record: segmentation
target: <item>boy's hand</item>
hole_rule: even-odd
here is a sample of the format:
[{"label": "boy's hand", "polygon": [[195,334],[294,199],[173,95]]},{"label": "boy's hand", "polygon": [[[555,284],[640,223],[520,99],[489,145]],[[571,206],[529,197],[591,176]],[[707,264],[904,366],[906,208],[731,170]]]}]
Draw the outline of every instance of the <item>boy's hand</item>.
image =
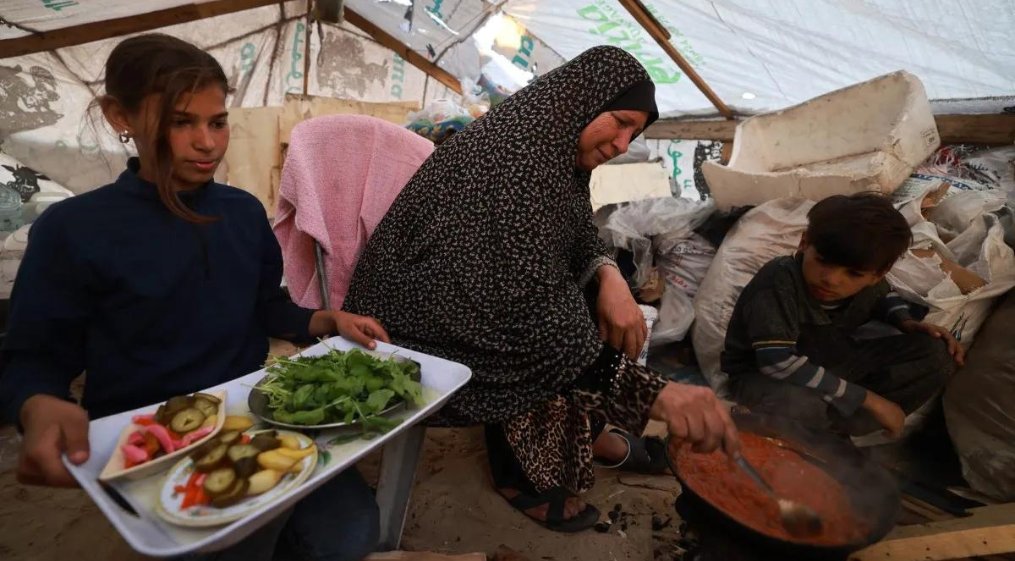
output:
[{"label": "boy's hand", "polygon": [[309,329],[310,334],[314,336],[322,336],[331,334],[336,332],[347,339],[370,349],[374,349],[376,345],[375,339],[388,343],[390,338],[378,320],[371,317],[363,316],[340,311],[324,310],[313,313]]},{"label": "boy's hand", "polygon": [[600,285],[597,301],[597,309],[600,339],[625,354],[632,360],[637,360],[648,333],[643,313],[637,304],[619,270],[611,266],[601,266],[597,273]]},{"label": "boy's hand", "polygon": [[866,397],[862,405],[863,408],[870,412],[877,421],[885,430],[891,438],[900,438],[904,426],[905,416],[904,411],[895,403],[886,399],[872,391],[868,390]]},{"label": "boy's hand", "polygon": [[949,330],[940,326],[914,320],[906,320],[900,327],[902,331],[909,333],[925,333],[935,338],[942,339],[948,348],[948,351],[959,366],[964,365],[964,359],[965,351]]},{"label": "boy's hand", "polygon": [[17,480],[23,484],[69,487],[74,487],[78,485],[61,461],[61,455],[65,452],[72,463],[81,464],[89,458],[88,425],[88,414],[78,405],[53,396],[38,394],[25,401],[20,412],[20,419],[24,429],[17,469]]}]

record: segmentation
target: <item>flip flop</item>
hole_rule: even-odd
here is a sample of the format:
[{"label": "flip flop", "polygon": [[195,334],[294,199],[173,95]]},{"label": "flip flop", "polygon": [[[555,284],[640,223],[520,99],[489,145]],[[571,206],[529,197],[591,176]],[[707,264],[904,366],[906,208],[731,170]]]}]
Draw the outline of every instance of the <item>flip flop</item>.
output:
[{"label": "flip flop", "polygon": [[597,464],[601,467],[651,475],[662,474],[668,470],[666,444],[660,437],[647,437],[635,438],[629,433],[618,428],[612,428],[610,432],[623,438],[628,444],[628,455],[621,461],[613,465]]},{"label": "flip flop", "polygon": [[[600,511],[594,506],[587,504],[584,510],[572,517],[567,519],[563,518],[565,500],[577,496],[562,487],[558,487],[537,495],[528,495],[521,493],[512,498],[506,500],[510,505],[547,529],[559,532],[570,533],[582,531],[593,527],[599,519]],[[549,505],[545,521],[534,518],[524,511],[547,504]]]}]

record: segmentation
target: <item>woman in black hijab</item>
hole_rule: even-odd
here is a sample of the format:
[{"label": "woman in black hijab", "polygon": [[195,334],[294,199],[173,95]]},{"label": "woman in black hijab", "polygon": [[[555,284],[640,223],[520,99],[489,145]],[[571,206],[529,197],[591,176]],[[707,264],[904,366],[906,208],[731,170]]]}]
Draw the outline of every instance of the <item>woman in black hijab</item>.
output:
[{"label": "woman in black hijab", "polygon": [[[593,486],[593,441],[597,439],[596,452],[617,448],[616,434],[599,435],[605,421],[639,435],[650,417],[667,422],[670,434],[707,452],[722,445],[732,454],[738,443],[730,416],[710,390],[673,383],[633,361],[647,335],[642,315],[592,222],[588,179],[593,168],[626,151],[629,142],[657,117],[653,85],[645,69],[629,53],[614,47],[595,47],[530,84],[440,146],[407,184],[375,231],[359,261],[345,304],[346,310],[379,318],[395,343],[470,366],[474,377],[441,412],[437,423],[455,425],[485,423],[495,485],[511,504],[554,530],[575,531],[594,525],[599,512],[575,497]],[[645,448],[628,435],[618,454],[606,454],[606,460],[621,460]],[[592,281],[596,303],[594,320],[583,293]]]}]

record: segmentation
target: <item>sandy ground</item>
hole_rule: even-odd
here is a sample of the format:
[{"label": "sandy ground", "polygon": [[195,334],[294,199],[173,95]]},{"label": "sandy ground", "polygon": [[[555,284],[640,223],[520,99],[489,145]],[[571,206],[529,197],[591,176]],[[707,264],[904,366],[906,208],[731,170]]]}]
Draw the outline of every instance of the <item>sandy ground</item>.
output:
[{"label": "sandy ground", "polygon": [[[672,505],[678,485],[671,477],[626,475],[601,469],[598,483],[586,498],[602,510],[604,518],[619,503],[628,528],[621,534],[619,522],[607,534],[590,531],[575,535],[560,534],[545,530],[508,506],[490,487],[481,429],[429,429],[403,540],[403,549],[447,553],[483,552],[491,555],[503,545],[534,561],[599,560],[603,561],[668,559],[666,554],[678,538],[676,520],[660,531],[652,532],[651,521],[653,514],[664,520],[673,513]],[[82,491],[20,486],[14,476],[18,439],[10,426],[0,430],[0,559],[7,561],[107,560],[132,561],[149,558],[134,553]],[[360,467],[369,479],[375,474],[378,458],[369,458]]]}]

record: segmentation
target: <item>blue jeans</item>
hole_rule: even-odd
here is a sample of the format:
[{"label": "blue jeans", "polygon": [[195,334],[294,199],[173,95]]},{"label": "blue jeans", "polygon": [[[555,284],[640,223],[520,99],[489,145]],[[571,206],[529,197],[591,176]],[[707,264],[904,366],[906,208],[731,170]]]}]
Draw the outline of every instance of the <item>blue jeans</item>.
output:
[{"label": "blue jeans", "polygon": [[303,499],[294,506],[237,544],[222,551],[186,556],[185,561],[271,561],[275,560],[358,561],[373,551],[379,539],[379,510],[372,491],[354,467],[344,471]]}]

